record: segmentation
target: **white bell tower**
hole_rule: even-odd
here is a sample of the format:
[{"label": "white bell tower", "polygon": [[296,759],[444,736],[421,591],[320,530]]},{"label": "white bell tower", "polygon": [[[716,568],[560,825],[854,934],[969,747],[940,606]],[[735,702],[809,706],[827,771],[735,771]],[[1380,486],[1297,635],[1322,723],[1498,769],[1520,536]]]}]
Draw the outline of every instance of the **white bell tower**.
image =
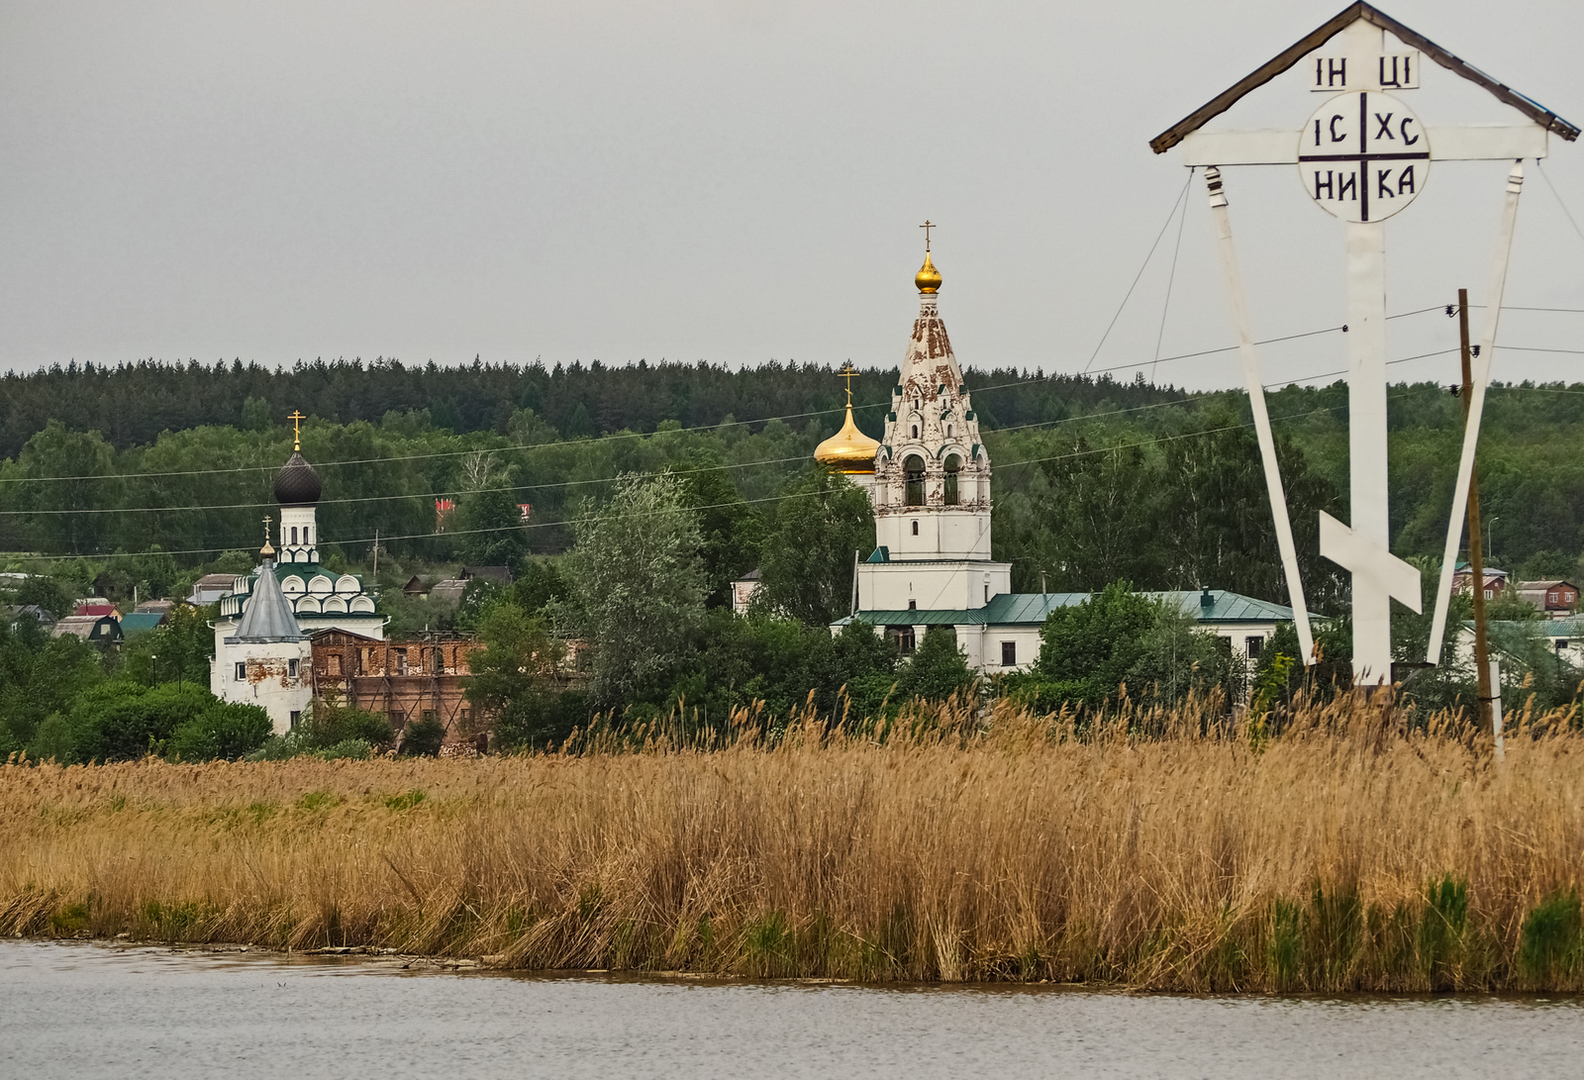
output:
[{"label": "white bell tower", "polygon": [[995,595],[1010,591],[1010,564],[991,562],[991,520],[990,459],[980,440],[978,421],[938,310],[938,292],[943,278],[932,263],[928,234],[933,224],[926,221],[926,259],[914,280],[920,294],[920,309],[902,365],[881,445],[875,456],[872,495],[876,516],[877,550],[859,570],[859,610],[970,609],[984,606]]}]

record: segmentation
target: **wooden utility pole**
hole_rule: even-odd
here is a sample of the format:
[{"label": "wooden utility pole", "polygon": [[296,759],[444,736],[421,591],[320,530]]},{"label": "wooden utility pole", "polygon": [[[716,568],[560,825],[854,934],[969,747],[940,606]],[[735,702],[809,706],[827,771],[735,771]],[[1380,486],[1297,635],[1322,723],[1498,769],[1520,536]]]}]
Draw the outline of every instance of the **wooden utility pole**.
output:
[{"label": "wooden utility pole", "polygon": [[[1477,465],[1470,473],[1467,515],[1469,558],[1472,583],[1475,641],[1474,653],[1477,676],[1481,727],[1490,726],[1492,722],[1492,698],[1484,591],[1484,576]],[[1465,287],[1458,292],[1458,311],[1461,349],[1462,387],[1461,395],[1465,420],[1467,424],[1472,401],[1472,368],[1468,308],[1468,293]]]}]

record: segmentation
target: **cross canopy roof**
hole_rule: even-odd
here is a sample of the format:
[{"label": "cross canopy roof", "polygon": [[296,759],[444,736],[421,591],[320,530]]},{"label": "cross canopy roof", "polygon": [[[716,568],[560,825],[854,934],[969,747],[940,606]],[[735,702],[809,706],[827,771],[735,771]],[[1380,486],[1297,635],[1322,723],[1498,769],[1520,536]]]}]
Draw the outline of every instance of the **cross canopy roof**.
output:
[{"label": "cross canopy roof", "polygon": [[1362,20],[1390,33],[1406,44],[1418,49],[1443,67],[1485,89],[1502,102],[1518,110],[1537,124],[1569,141],[1577,140],[1580,129],[1528,97],[1513,90],[1421,35],[1367,3],[1359,2],[1351,5],[1300,40],[1151,140],[1150,147],[1159,155],[1231,107],[1244,96],[1282,74],[1355,21]]}]

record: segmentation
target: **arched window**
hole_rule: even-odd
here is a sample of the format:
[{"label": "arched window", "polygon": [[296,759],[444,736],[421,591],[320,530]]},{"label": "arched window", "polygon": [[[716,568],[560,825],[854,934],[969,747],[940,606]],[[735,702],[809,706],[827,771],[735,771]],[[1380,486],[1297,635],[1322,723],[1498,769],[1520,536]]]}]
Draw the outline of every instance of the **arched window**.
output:
[{"label": "arched window", "polygon": [[291,527],[291,544],[296,545],[298,541],[298,531],[297,527]]},{"label": "arched window", "polygon": [[948,506],[954,506],[959,505],[959,474],[961,467],[961,458],[955,454],[950,454],[945,461],[944,504]]},{"label": "arched window", "polygon": [[911,523],[911,529],[912,535],[916,536],[919,535],[919,524],[916,520]]},{"label": "arched window", "polygon": [[905,506],[924,506],[924,460],[919,455],[910,455],[904,460],[905,484]]},{"label": "arched window", "polygon": [[911,438],[917,439],[919,434],[919,430],[917,424],[911,426]]}]

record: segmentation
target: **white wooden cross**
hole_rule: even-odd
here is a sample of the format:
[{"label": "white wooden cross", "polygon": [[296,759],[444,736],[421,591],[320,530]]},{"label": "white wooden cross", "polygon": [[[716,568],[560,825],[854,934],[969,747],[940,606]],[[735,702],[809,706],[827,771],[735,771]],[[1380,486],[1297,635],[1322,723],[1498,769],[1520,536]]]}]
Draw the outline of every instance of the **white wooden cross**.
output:
[{"label": "white wooden cross", "polygon": [[[1222,262],[1297,631],[1307,664],[1314,661],[1311,631],[1264,398],[1263,384],[1230,226],[1221,168],[1237,165],[1296,165],[1312,201],[1346,222],[1351,527],[1320,513],[1321,554],[1352,573],[1354,682],[1372,686],[1391,679],[1390,601],[1395,598],[1417,612],[1421,606],[1421,574],[1389,551],[1385,326],[1384,220],[1405,208],[1421,191],[1433,162],[1457,160],[1516,160],[1510,174],[1486,302],[1486,313],[1427,660],[1438,662],[1501,302],[1525,158],[1545,157],[1550,131],[1574,141],[1579,129],[1485,75],[1368,4],[1356,3],[1151,142],[1157,154],[1180,145],[1183,165],[1205,167]],[[1485,88],[1525,117],[1521,123],[1499,126],[1426,127],[1396,92],[1420,87],[1420,65],[1426,58]],[[1207,133],[1200,128],[1248,93],[1298,64],[1327,99],[1299,129]]]}]

